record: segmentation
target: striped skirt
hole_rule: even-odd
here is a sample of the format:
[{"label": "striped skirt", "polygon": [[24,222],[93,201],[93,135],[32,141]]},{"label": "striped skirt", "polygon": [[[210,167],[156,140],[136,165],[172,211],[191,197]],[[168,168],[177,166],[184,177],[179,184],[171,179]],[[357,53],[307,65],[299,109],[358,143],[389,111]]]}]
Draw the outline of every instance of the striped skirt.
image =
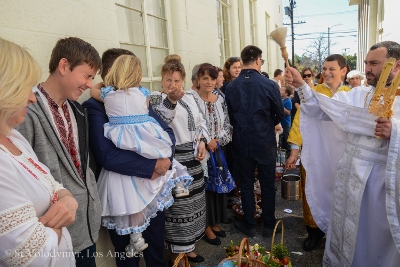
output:
[{"label": "striped skirt", "polygon": [[194,158],[193,143],[186,143],[175,147],[175,159],[183,165],[187,167],[188,172],[194,179],[192,183],[189,186],[190,195],[185,197],[175,198],[173,205],[168,208],[165,212],[165,241],[168,249],[170,249],[174,253],[184,253],[193,251],[195,247],[195,242],[202,238],[205,232],[206,220],[206,211],[205,190],[203,174],[201,163]]}]

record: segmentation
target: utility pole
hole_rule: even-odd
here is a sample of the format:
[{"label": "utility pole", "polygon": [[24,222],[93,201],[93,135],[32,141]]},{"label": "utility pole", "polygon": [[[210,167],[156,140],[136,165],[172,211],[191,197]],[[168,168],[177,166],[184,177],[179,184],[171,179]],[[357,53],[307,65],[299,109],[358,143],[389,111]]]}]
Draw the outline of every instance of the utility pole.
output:
[{"label": "utility pole", "polygon": [[[291,27],[292,39],[291,37],[292,45],[292,63],[290,64],[294,65],[295,62],[294,61],[294,24],[301,24],[306,23],[302,21],[295,23],[293,22],[294,18],[293,13],[295,6],[296,8],[296,4],[295,0],[290,0],[290,5],[286,7],[285,8],[285,15],[287,15],[290,17],[291,23],[290,22]],[[283,25],[287,25],[289,24],[285,24]]]},{"label": "utility pole", "polygon": [[336,26],[343,25],[339,23],[339,24],[334,25],[330,27],[328,27],[328,56],[331,55],[330,52],[330,29]]}]

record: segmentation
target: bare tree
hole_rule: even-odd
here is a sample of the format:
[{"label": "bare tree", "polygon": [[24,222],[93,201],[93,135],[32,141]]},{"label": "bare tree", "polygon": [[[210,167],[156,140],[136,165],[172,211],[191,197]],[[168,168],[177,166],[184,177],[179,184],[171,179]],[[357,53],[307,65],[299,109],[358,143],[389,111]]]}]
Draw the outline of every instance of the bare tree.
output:
[{"label": "bare tree", "polygon": [[327,54],[328,46],[327,42],[323,35],[320,35],[317,39],[313,40],[307,48],[307,51],[302,55],[304,56],[305,55],[312,59],[312,60],[316,60],[318,64],[318,68],[319,72],[321,72],[324,59],[328,56]]}]

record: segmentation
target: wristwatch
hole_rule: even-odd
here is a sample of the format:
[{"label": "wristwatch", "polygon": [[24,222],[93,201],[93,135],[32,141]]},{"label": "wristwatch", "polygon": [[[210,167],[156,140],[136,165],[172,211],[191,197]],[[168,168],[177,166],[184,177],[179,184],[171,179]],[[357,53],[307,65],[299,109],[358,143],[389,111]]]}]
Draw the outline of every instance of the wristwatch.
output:
[{"label": "wristwatch", "polygon": [[202,137],[199,139],[201,143],[202,140],[205,144],[206,146],[208,144],[207,139],[204,137]]}]

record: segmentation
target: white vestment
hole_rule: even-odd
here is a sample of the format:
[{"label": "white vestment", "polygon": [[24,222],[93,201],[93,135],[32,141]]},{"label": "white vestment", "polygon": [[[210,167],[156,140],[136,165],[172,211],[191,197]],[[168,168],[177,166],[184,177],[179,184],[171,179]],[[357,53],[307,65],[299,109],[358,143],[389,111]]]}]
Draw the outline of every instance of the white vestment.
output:
[{"label": "white vestment", "polygon": [[357,87],[348,92],[338,92],[331,98],[327,97],[312,90],[305,84],[297,90],[302,101],[301,108],[300,127],[303,140],[302,163],[307,172],[306,193],[311,212],[317,224],[327,235],[323,266],[400,266],[400,229],[399,225],[400,211],[400,161],[399,157],[400,145],[400,97],[396,97],[392,122],[392,129],[390,141],[378,139],[374,136],[375,122],[376,117],[369,112],[367,107],[374,93],[374,87]]}]

